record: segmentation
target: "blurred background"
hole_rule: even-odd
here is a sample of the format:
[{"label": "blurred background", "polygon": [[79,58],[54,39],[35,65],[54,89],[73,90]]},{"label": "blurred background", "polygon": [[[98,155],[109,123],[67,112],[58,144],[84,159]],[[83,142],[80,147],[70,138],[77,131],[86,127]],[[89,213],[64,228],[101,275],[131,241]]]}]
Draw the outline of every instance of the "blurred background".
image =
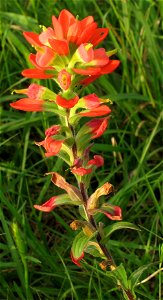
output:
[{"label": "blurred background", "polygon": [[[33,208],[33,204],[43,203],[53,195],[57,194],[58,190],[50,181],[50,177],[44,177],[45,172],[56,171],[66,176],[67,180],[73,184],[74,180],[66,165],[56,157],[47,159],[34,142],[44,139],[44,130],[49,126],[57,123],[57,119],[52,113],[27,113],[10,108],[9,103],[19,98],[12,90],[27,88],[32,81],[21,76],[21,71],[29,67],[28,57],[29,53],[34,51],[24,38],[21,32],[28,31],[41,32],[40,25],[51,26],[51,15],[57,16],[64,7],[80,19],[92,14],[99,27],[110,27],[109,35],[99,47],[104,47],[108,50],[117,49],[117,53],[113,58],[121,60],[121,65],[114,73],[103,76],[85,89],[85,94],[95,93],[99,96],[109,98],[113,101],[111,118],[109,128],[101,138],[97,139],[92,151],[97,154],[103,154],[106,164],[95,173],[90,188],[90,193],[98,186],[108,181],[114,185],[116,192],[109,201],[114,204],[121,206],[123,213],[123,220],[138,225],[141,231],[123,230],[118,230],[109,237],[107,244],[113,254],[117,265],[123,263],[127,271],[128,277],[135,271],[140,275],[139,281],[147,278],[150,274],[157,273],[153,278],[137,287],[137,299],[161,300],[163,295],[161,289],[161,272],[156,272],[161,268],[163,257],[162,235],[163,225],[161,184],[163,179],[162,168],[162,109],[161,90],[163,79],[161,50],[163,39],[161,34],[163,11],[163,1],[148,0],[72,0],[70,1],[13,0],[0,2],[0,37],[1,41],[0,64],[1,68],[0,77],[1,156],[0,167],[1,172],[0,189],[0,218],[1,222],[0,235],[0,285],[0,299],[21,299],[25,300],[42,299],[50,300],[55,299],[75,299],[104,300],[121,299],[119,292],[107,274],[100,269],[99,261],[86,254],[81,269],[72,263],[70,257],[71,244],[76,233],[72,232],[69,225],[73,220],[79,218],[78,209],[66,206],[58,208],[49,214],[43,214]],[[33,80],[35,82],[56,89],[49,81]],[[100,221],[104,222],[106,226],[113,223],[102,215]]]}]

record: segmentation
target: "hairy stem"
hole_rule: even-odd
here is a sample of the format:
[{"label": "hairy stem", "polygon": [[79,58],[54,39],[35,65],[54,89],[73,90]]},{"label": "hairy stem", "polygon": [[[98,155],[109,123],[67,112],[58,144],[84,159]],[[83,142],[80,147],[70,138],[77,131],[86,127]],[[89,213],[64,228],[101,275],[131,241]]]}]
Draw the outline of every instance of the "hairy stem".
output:
[{"label": "hairy stem", "polygon": [[[89,196],[88,198],[87,190],[83,181],[79,181],[78,184],[81,194],[82,194],[85,205],[85,210],[87,214],[87,217],[91,225],[97,230],[97,234],[96,239],[99,245],[107,260],[106,263],[106,267],[110,266],[109,267],[112,272],[116,267],[116,265],[112,256],[110,252],[106,246],[102,244],[102,238],[101,234],[98,229],[98,227],[93,216],[88,213],[87,208],[87,203]],[[67,122],[70,129],[74,138],[74,143],[72,147],[72,151],[74,156],[74,160],[78,158],[77,153],[77,145],[75,141],[75,131],[73,127],[69,122],[69,114],[67,114]],[[128,298],[128,300],[135,300],[135,298],[130,290],[124,290],[120,282],[117,281],[117,283],[121,288]]]}]

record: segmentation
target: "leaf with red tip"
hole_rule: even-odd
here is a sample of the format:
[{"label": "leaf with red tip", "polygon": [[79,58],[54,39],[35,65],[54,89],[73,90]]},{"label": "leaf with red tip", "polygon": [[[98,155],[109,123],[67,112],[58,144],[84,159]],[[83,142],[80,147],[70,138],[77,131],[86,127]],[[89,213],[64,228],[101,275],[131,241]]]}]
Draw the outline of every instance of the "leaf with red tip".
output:
[{"label": "leaf with red tip", "polygon": [[55,197],[52,197],[47,201],[43,204],[41,205],[34,205],[34,209],[35,208],[41,211],[45,212],[49,212],[53,210],[56,206],[55,201],[57,197],[58,196],[53,196]]},{"label": "leaf with red tip", "polygon": [[79,190],[79,189],[72,185],[67,182],[59,173],[55,172],[50,172],[52,173],[48,173],[46,174],[50,174],[52,175],[52,179],[51,179],[54,184],[62,189],[64,189],[68,194],[72,200],[73,201],[80,201],[81,205],[83,202],[83,198]]},{"label": "leaf with red tip", "polygon": [[113,190],[113,186],[110,183],[106,182],[106,183],[96,190],[89,198],[87,204],[87,208],[88,210],[92,210],[96,208],[98,208],[98,203],[99,197],[103,196],[101,195],[106,195],[110,194]]},{"label": "leaf with red tip", "polygon": [[111,204],[105,203],[100,207],[100,208],[96,210],[96,212],[100,212],[106,215],[109,219],[114,220],[122,220],[122,212],[120,207],[119,206],[115,206]]},{"label": "leaf with red tip", "polygon": [[83,258],[84,254],[84,250],[86,247],[88,243],[88,241],[92,238],[89,236],[85,235],[83,231],[81,231],[75,238],[72,245],[71,252],[71,257],[73,262],[79,266],[80,266],[79,260],[81,260]]},{"label": "leaf with red tip", "polygon": [[51,197],[49,200],[44,203],[45,204],[39,205],[35,204],[34,207],[35,208],[41,211],[46,212],[50,212],[58,206],[63,205],[80,205],[80,203],[81,202],[77,201],[76,202],[71,200],[69,196],[66,194],[61,194],[63,195],[55,196]]}]

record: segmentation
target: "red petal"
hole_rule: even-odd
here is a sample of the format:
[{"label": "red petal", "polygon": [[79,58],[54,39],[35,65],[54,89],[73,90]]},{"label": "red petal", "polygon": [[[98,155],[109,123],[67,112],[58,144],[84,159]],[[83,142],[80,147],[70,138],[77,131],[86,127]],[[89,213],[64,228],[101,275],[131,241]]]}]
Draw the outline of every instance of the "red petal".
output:
[{"label": "red petal", "polygon": [[87,112],[80,112],[79,114],[83,116],[89,117],[93,117],[105,115],[111,113],[111,109],[107,106],[105,105],[101,105],[101,106],[94,108]]},{"label": "red petal", "polygon": [[46,74],[44,70],[38,69],[25,69],[27,70],[23,70],[21,74],[26,77],[30,78],[45,79],[52,78],[53,76],[53,74]]},{"label": "red petal", "polygon": [[90,43],[91,43],[95,46],[97,45],[105,39],[109,31],[109,29],[107,28],[98,28],[96,29],[95,29],[94,33],[91,39],[90,38]]},{"label": "red petal", "polygon": [[24,98],[22,99],[21,99],[15,102],[10,104],[10,106],[16,109],[24,111],[43,111],[43,100],[37,99]]},{"label": "red petal", "polygon": [[33,32],[23,32],[23,34],[27,41],[33,46],[42,46],[42,44],[39,39],[39,34],[37,34]]},{"label": "red petal", "polygon": [[53,210],[56,206],[55,205],[55,199],[58,197],[53,197],[51,198],[46,202],[42,205],[34,205],[34,209],[35,208],[41,211],[45,212],[49,212]]},{"label": "red petal", "polygon": [[64,108],[70,108],[74,107],[77,102],[78,102],[79,98],[80,97],[76,96],[72,99],[67,100],[67,99],[64,98],[59,95],[57,95],[56,99],[56,103],[60,106]]},{"label": "red petal", "polygon": [[68,55],[69,51],[69,46],[67,40],[63,40],[49,39],[49,42],[51,46],[56,53],[60,55]]}]

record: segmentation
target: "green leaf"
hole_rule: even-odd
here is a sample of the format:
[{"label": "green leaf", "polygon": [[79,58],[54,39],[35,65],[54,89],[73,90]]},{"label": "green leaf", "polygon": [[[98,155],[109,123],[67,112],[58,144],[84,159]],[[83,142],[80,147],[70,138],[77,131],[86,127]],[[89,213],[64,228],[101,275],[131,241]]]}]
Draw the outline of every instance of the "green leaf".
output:
[{"label": "green leaf", "polygon": [[146,270],[154,264],[149,263],[151,264],[149,264],[142,266],[132,273],[129,279],[130,279],[131,283],[131,288],[133,289],[137,284],[141,276],[145,270]]},{"label": "green leaf", "polygon": [[80,215],[84,218],[82,219],[85,219],[87,222],[88,220],[87,214],[85,210],[85,206],[84,205],[80,205],[79,207],[79,211]]},{"label": "green leaf", "polygon": [[89,241],[85,250],[85,252],[90,254],[95,257],[99,257],[105,259],[105,256],[102,251],[100,247],[97,243],[93,241]]},{"label": "green leaf", "polygon": [[109,276],[113,277],[116,281],[117,282],[119,282],[119,284],[124,290],[128,290],[129,286],[129,285],[126,272],[124,267],[123,264],[120,264],[120,265],[113,270],[114,271],[109,271]]},{"label": "green leaf", "polygon": [[75,238],[73,242],[71,250],[72,252],[73,257],[76,259],[80,258],[86,247],[91,237],[86,236],[83,232],[82,230]]},{"label": "green leaf", "polygon": [[122,229],[131,229],[141,231],[137,226],[129,222],[122,222],[124,221],[116,223],[115,223],[106,227],[104,230],[105,236],[102,242],[106,241],[106,240],[114,231]]},{"label": "green leaf", "polygon": [[56,198],[55,203],[57,206],[68,204],[69,205],[77,205],[81,204],[81,202],[77,200],[76,201],[72,201],[72,199],[66,194],[60,194],[62,195],[58,195]]}]

